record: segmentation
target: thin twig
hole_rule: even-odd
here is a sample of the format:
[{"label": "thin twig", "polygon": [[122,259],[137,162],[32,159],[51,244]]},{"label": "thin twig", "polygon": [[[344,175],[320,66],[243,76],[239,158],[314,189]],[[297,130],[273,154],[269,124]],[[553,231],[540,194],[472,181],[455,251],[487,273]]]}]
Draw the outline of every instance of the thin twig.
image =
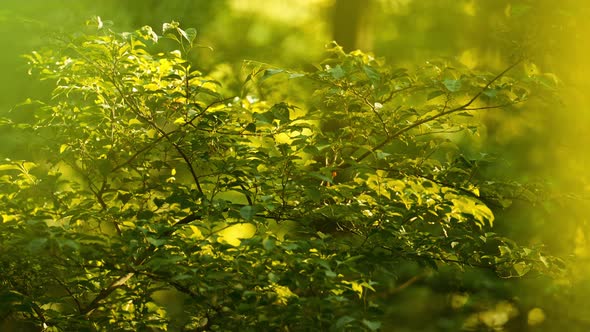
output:
[{"label": "thin twig", "polygon": [[405,127],[400,129],[369,150],[357,158],[356,162],[358,162],[366,158],[377,150],[381,148],[392,141],[396,138],[408,131],[425,123],[427,123],[444,116],[468,109],[483,93],[486,90],[496,81],[505,75],[509,71],[519,64],[523,60],[519,60],[505,69],[504,71],[497,75],[491,80],[477,93],[467,102],[462,105],[439,113],[417,121]]},{"label": "thin twig", "polygon": [[80,311],[82,315],[90,316],[98,307],[100,302],[107,297],[114,291],[118,288],[122,286],[131,278],[136,274],[133,272],[129,272],[115,280],[108,286],[100,291],[98,295],[91,301],[91,303]]}]

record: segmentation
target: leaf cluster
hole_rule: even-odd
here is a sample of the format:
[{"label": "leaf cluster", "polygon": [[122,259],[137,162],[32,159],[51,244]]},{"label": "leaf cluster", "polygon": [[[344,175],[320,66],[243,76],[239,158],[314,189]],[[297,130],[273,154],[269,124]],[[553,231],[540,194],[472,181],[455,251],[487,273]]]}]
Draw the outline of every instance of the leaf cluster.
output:
[{"label": "leaf cluster", "polygon": [[[488,269],[504,277],[557,271],[559,261],[543,254],[539,248],[525,248],[490,230],[494,222],[493,207],[508,205],[512,191],[486,177],[479,169],[493,162],[489,157],[472,158],[463,152],[459,137],[476,135],[480,127],[476,113],[504,107],[518,112],[518,105],[539,88],[537,82],[506,75],[516,64],[499,74],[475,72],[443,62],[431,62],[414,72],[390,66],[363,52],[344,53],[337,45],[330,45],[328,58],[312,73],[258,66],[244,81],[241,96],[223,96],[220,82],[196,69],[189,59],[197,31],[182,28],[175,22],[164,24],[161,37],[149,26],[131,33],[118,33],[96,18],[96,30],[62,39],[60,46],[28,55],[33,74],[56,83],[51,99],[21,105],[19,109],[33,112],[35,120],[29,123],[5,123],[45,138],[35,161],[7,161],[0,165],[1,256],[3,274],[0,279],[3,317],[28,321],[49,331],[76,330],[287,330],[379,330],[383,309],[384,280],[397,274],[396,266],[412,261],[430,272],[447,265]],[[282,84],[294,84],[299,90],[300,101],[275,100],[272,91]],[[154,47],[167,38],[178,48],[158,53]],[[255,93],[268,90],[267,99]]]}]

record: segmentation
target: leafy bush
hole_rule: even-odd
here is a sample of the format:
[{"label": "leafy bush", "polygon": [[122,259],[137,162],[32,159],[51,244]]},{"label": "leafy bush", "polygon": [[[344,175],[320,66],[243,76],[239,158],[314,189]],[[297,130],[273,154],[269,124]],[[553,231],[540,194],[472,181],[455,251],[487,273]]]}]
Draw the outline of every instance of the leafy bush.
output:
[{"label": "leafy bush", "polygon": [[[197,47],[195,29],[181,29],[176,22],[164,24],[162,37],[148,26],[132,33],[118,33],[96,18],[97,29],[59,40],[55,47],[28,55],[34,73],[57,84],[50,99],[25,103],[18,109],[35,114],[32,123],[16,123],[4,118],[4,125],[32,132],[44,139],[32,161],[6,161],[1,166],[1,304],[4,318],[53,331],[130,330],[213,330],[235,331],[380,330],[386,302],[395,294],[444,266],[475,267],[492,270],[503,278],[556,271],[558,261],[533,248],[524,248],[490,230],[494,222],[493,207],[507,206],[515,190],[535,195],[534,188],[504,179],[489,179],[484,169],[495,164],[486,154],[468,154],[462,146],[476,142],[481,123],[476,113],[501,108],[519,111],[519,104],[542,88],[550,88],[545,77],[509,77],[508,72],[517,70],[519,61],[498,75],[472,71],[441,61],[428,63],[414,72],[389,66],[362,52],[344,53],[338,45],[329,45],[327,59],[313,72],[300,72],[247,62],[250,71],[234,94],[214,78],[195,69],[190,52]],[[412,263],[422,267],[414,277],[396,282]]]}]

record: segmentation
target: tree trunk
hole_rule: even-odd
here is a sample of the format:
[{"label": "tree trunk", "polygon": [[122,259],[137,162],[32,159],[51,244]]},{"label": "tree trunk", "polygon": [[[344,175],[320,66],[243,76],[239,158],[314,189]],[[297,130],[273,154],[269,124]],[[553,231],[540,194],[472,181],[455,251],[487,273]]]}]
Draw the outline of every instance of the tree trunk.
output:
[{"label": "tree trunk", "polygon": [[347,52],[358,49],[369,52],[372,47],[372,36],[370,26],[371,11],[373,0],[336,0],[332,8],[332,38]]}]

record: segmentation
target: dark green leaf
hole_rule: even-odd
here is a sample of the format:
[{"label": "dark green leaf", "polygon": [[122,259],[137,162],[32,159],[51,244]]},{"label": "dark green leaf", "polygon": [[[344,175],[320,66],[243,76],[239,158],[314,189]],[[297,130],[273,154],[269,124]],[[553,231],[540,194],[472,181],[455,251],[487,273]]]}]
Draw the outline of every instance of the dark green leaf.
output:
[{"label": "dark green leaf", "polygon": [[240,216],[246,220],[249,221],[253,219],[256,213],[256,211],[255,207],[248,205],[241,207],[240,210]]},{"label": "dark green leaf", "polygon": [[284,103],[278,103],[280,104],[275,104],[270,110],[273,114],[274,118],[278,119],[281,123],[282,124],[286,123],[290,121],[290,106]]},{"label": "dark green leaf", "polygon": [[246,131],[252,132],[256,132],[256,124],[254,123],[250,123],[243,129]]},{"label": "dark green leaf", "polygon": [[262,123],[268,124],[272,124],[275,118],[275,115],[270,111],[266,111],[268,112],[260,113],[254,113],[253,116],[254,119]]}]

